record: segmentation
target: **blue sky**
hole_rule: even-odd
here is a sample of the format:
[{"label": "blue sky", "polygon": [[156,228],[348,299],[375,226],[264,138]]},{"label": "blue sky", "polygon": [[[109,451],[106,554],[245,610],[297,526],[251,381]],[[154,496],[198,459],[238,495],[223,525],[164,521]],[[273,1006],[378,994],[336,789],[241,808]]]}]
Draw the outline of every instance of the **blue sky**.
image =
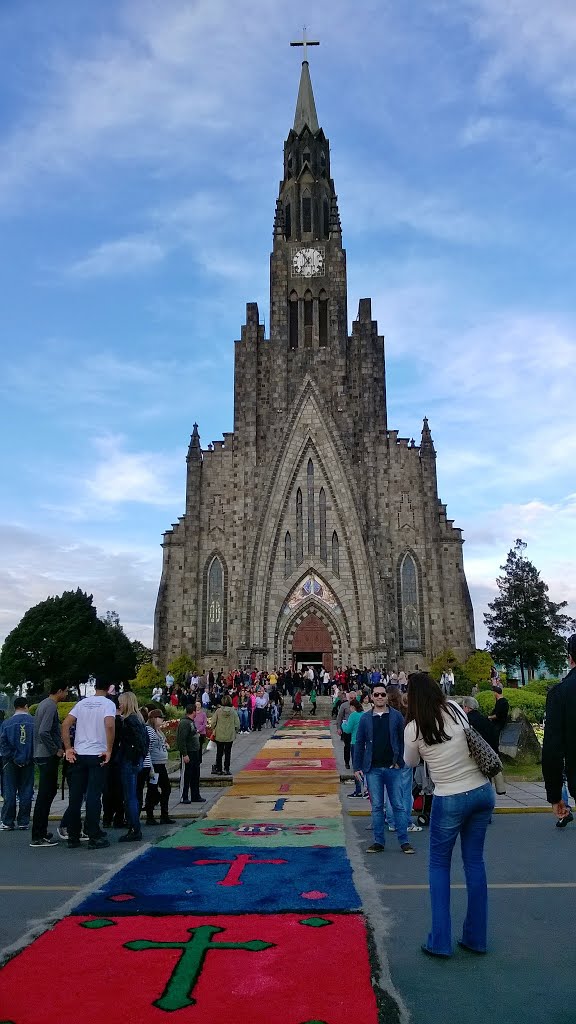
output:
[{"label": "blue sky", "polygon": [[258,301],[262,318],[268,321],[268,260],[284,140],[292,124],[302,53],[288,46],[305,24],[322,45],[309,52],[318,117],[328,137],[348,259],[350,319],[356,315],[358,298],[369,295],[386,340],[389,426],[417,439],[426,414],[437,446],[440,495],[465,536],[465,563],[475,608],[478,644],[486,640],[481,617],[509,548],[520,535],[557,601],[567,599],[576,615],[576,561],[570,540],[576,529],[576,402],[576,325],[574,271],[576,260],[576,8],[571,0],[428,0],[424,3],[329,0],[292,4],[288,21],[273,0],[166,0],[99,0],[21,0],[0,8],[0,289],[1,303],[0,386],[4,416],[0,518],[0,638],[38,601],[76,585],[93,593],[99,613],[115,608],[129,635],[151,644],[153,611],[161,565],[161,534],[184,510],[185,456],[193,422],[198,420],[203,446],[233,427],[233,348],[249,301]]}]

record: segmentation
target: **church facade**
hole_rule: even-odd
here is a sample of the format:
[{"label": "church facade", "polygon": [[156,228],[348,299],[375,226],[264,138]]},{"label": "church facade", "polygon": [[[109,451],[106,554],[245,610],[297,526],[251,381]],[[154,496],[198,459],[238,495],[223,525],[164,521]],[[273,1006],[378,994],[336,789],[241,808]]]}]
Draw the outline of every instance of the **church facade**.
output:
[{"label": "church facade", "polygon": [[154,655],[161,668],[183,651],[193,656],[201,669],[251,665],[270,669],[302,663],[323,663],[326,667],[374,665],[410,670],[427,665],[439,653],[449,647],[462,659],[475,649],[473,613],[463,565],[461,529],[455,528],[437,494],[436,454],[426,418],[418,445],[387,425],[384,341],[372,316],[370,299],[362,299],[348,335],[346,259],[327,139],[318,123],[308,64],[303,62],[294,124],[284,145],[284,171],[276,206],[270,267],[270,338],[265,338],[257,305],[249,302],[240,340],[235,343],[234,429],[203,451],[196,423],[188,446],[186,512],[164,536],[162,574],[156,608]]}]

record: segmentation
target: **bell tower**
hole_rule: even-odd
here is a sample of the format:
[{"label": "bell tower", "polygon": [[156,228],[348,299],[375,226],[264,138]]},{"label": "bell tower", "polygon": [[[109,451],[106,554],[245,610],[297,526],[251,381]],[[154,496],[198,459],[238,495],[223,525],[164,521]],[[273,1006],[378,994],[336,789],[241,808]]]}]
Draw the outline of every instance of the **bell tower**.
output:
[{"label": "bell tower", "polygon": [[325,348],[345,353],[347,330],[347,303],[346,262],[334,183],[330,175],[330,144],[318,122],[307,56],[307,46],[319,44],[307,40],[304,32],[304,41],[290,45],[305,47],[294,121],[284,145],[284,175],[280,185],[275,214],[273,248],[271,263],[271,340],[284,344],[295,364],[304,361],[309,366],[311,351]]}]

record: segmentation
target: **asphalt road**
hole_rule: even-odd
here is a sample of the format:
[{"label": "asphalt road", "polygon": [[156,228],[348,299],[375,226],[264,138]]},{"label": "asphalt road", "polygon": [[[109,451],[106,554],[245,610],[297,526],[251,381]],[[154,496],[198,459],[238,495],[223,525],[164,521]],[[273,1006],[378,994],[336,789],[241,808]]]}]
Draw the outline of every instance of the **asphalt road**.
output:
[{"label": "asphalt road", "polygon": [[[58,847],[30,848],[30,832],[18,831],[1,834],[0,851],[0,962],[3,950],[20,940],[31,929],[51,915],[62,916],[62,908],[71,898],[77,898],[84,886],[95,887],[95,882],[105,873],[116,869],[121,862],[142,851],[143,844],[117,844],[116,839],[124,830],[114,830],[110,833],[111,847],[97,851],[88,851],[83,843],[79,849],[69,850],[66,843],[60,842]],[[149,828],[155,840],[174,831],[175,827],[158,827]],[[50,822],[50,830],[55,830],[57,822]]]},{"label": "asphalt road", "polygon": [[[431,960],[419,950],[429,930],[427,830],[410,837],[418,855],[409,858],[400,853],[395,835],[390,834],[384,855],[367,855],[363,852],[372,840],[368,818],[349,818],[351,846],[361,853],[354,864],[372,880],[372,895],[383,910],[388,936],[384,944],[392,980],[411,1012],[413,1024],[542,1024],[576,1024],[576,1007],[573,993],[576,952],[573,905],[576,894],[576,822],[563,830],[555,829],[553,814],[496,814],[488,830],[486,856],[489,890],[489,952],[484,958],[459,951],[449,960]],[[453,856],[452,924],[455,941],[465,915],[466,896],[458,843]]]}]

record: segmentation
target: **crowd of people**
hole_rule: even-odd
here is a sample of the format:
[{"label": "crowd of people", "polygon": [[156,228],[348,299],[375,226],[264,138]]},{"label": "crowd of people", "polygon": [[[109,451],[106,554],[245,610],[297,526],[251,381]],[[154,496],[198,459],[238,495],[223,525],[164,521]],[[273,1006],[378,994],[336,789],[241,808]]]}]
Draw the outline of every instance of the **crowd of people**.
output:
[{"label": "crowd of people", "polygon": [[[453,699],[451,679],[444,677],[439,685],[425,670],[409,674],[349,669],[331,674],[311,666],[301,672],[235,672],[185,680],[179,688],[170,677],[151,705],[140,709],[135,695],[128,689],[117,697],[106,684],[96,682],[94,695],[79,700],[60,724],[57,705],[67,697],[67,690],[56,683],[31,716],[25,697],[15,698],[13,715],[1,725],[0,740],[4,785],[0,831],[26,830],[32,822],[31,848],[55,846],[58,842],[47,827],[62,762],[69,789],[69,803],[57,832],[71,849],[84,842],[95,850],[109,845],[106,828],[126,826],[121,842],[141,841],[141,811],[150,825],[155,823],[154,809],[160,804],[160,823],[173,824],[169,811],[168,745],[161,726],[165,714],[156,704],[171,705],[173,694],[186,695],[185,713],[179,723],[176,741],[182,764],[181,798],[184,803],[200,800],[200,764],[209,733],[217,748],[214,774],[229,774],[232,743],[236,735],[277,723],[285,698],[291,697],[293,710],[302,712],[304,694],[315,714],[318,691],[330,696],[347,768],[353,765],[355,785],[348,797],[370,799],[373,839],[367,853],[384,853],[387,831],[395,833],[403,854],[415,854],[408,833],[423,830],[411,821],[415,794],[423,796],[425,812],[420,820],[430,827],[429,883],[433,922],[422,950],[427,956],[450,957],[453,951],[450,906],[451,858],[456,839],[460,837],[468,900],[459,946],[473,955],[487,951],[487,880],[482,850],[495,803],[493,777],[498,793],[499,759],[491,755],[491,770],[486,770],[486,751],[496,753],[509,710],[498,676],[492,679],[494,706],[490,715],[482,715],[474,695]],[[573,819],[569,801],[576,791],[576,635],[568,640],[569,674],[549,691],[543,749],[543,771],[547,795],[561,828]],[[35,764],[38,771],[38,788],[32,816]]]}]

